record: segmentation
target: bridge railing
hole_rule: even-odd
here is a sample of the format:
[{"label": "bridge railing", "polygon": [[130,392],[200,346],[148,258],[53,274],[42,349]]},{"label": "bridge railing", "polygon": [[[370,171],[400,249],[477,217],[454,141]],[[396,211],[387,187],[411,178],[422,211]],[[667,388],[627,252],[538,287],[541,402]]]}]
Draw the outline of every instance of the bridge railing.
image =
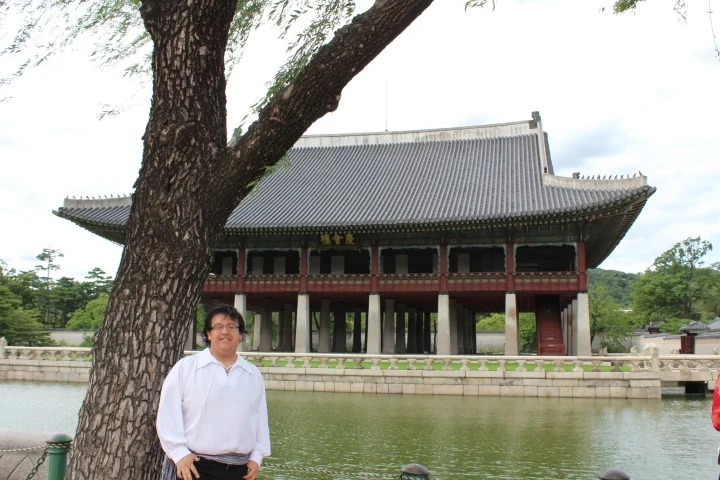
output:
[{"label": "bridge railing", "polygon": [[[463,371],[531,372],[543,370],[547,372],[636,372],[648,371],[673,372],[679,374],[695,372],[705,372],[717,374],[720,370],[720,355],[659,355],[658,349],[650,349],[650,355],[565,356],[509,356],[487,355],[454,355],[448,356],[405,354],[399,355],[378,355],[343,353],[241,352],[243,356],[256,365],[268,368],[338,369],[365,369]],[[92,362],[92,349],[80,347],[37,347],[5,346],[0,349],[0,359],[23,361],[43,361]],[[187,356],[195,351],[186,351]]]}]

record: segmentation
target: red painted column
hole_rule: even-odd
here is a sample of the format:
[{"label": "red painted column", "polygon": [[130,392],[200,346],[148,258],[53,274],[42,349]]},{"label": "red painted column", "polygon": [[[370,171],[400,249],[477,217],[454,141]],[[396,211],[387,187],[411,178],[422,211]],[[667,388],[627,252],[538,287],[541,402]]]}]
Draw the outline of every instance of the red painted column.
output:
[{"label": "red painted column", "polygon": [[439,261],[440,279],[440,294],[446,294],[448,291],[447,277],[448,271],[447,244],[442,243],[444,244],[440,244],[440,257]]},{"label": "red painted column", "polygon": [[236,289],[236,293],[244,293],[245,259],[245,248],[241,247],[237,249],[237,274]]},{"label": "red painted column", "polygon": [[377,294],[378,292],[379,257],[379,250],[378,246],[374,245],[371,248],[371,279],[370,294]]},{"label": "red painted column", "polygon": [[308,260],[308,247],[301,247],[300,258],[300,291],[299,293],[303,294],[307,292],[307,282]]},{"label": "red painted column", "polygon": [[506,275],[507,273],[506,290],[508,292],[514,292],[514,276],[515,272],[514,251],[514,243],[509,241],[506,245]]},{"label": "red painted column", "polygon": [[579,280],[579,288],[581,292],[587,291],[587,282],[586,261],[586,257],[585,244],[582,240],[577,243],[577,248]]}]

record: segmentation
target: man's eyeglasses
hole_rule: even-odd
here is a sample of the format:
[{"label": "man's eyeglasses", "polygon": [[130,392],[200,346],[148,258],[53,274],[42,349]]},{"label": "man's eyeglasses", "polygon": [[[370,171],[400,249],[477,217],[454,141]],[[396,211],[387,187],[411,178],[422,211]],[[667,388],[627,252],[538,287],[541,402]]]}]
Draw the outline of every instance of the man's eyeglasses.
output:
[{"label": "man's eyeglasses", "polygon": [[231,333],[237,333],[239,329],[237,325],[216,325],[211,327],[211,331],[212,330],[216,332],[222,332],[226,330]]}]

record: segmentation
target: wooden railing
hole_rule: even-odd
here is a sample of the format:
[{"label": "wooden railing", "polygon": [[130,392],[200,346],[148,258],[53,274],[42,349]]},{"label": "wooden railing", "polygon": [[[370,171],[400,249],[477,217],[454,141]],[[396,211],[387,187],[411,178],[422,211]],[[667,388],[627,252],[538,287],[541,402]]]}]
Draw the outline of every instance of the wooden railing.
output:
[{"label": "wooden railing", "polygon": [[[509,289],[516,291],[543,291],[548,292],[577,291],[580,287],[580,274],[576,272],[522,272],[509,274],[504,272],[473,272],[469,273],[447,273],[447,284],[450,292],[474,291],[504,291]],[[440,289],[441,273],[408,273],[406,274],[381,274],[377,275],[379,291],[384,292],[404,291],[411,292],[435,292]],[[315,274],[306,276],[308,292],[348,291],[355,292],[371,292],[371,274]],[[300,292],[301,276],[297,274],[263,274],[261,275],[247,275],[242,278],[243,292],[248,293]],[[206,279],[205,288],[206,293],[233,293],[238,291],[238,277],[234,275],[211,275]],[[512,288],[507,287],[512,282]]]}]

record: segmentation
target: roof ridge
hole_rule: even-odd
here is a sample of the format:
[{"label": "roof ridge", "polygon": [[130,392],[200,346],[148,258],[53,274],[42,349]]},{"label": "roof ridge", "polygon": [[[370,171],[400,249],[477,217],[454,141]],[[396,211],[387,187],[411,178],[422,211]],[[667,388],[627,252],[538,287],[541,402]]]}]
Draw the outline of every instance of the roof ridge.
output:
[{"label": "roof ridge", "polygon": [[601,190],[605,191],[612,190],[622,190],[639,188],[647,186],[647,177],[641,174],[637,176],[625,178],[612,178],[604,179],[566,177],[549,174],[544,174],[542,177],[544,186],[578,189],[585,190]]},{"label": "roof ridge", "polygon": [[114,197],[112,195],[109,197],[86,197],[74,198],[66,197],[63,202],[63,208],[102,208],[111,207],[130,206],[132,203],[132,195],[126,195]]},{"label": "roof ridge", "polygon": [[304,135],[296,142],[293,148],[306,148],[331,147],[387,144],[443,141],[511,137],[534,134],[538,134],[541,129],[537,129],[537,117],[532,119],[521,121],[483,125],[432,129],[422,129],[402,131],[371,132],[336,134]]}]

